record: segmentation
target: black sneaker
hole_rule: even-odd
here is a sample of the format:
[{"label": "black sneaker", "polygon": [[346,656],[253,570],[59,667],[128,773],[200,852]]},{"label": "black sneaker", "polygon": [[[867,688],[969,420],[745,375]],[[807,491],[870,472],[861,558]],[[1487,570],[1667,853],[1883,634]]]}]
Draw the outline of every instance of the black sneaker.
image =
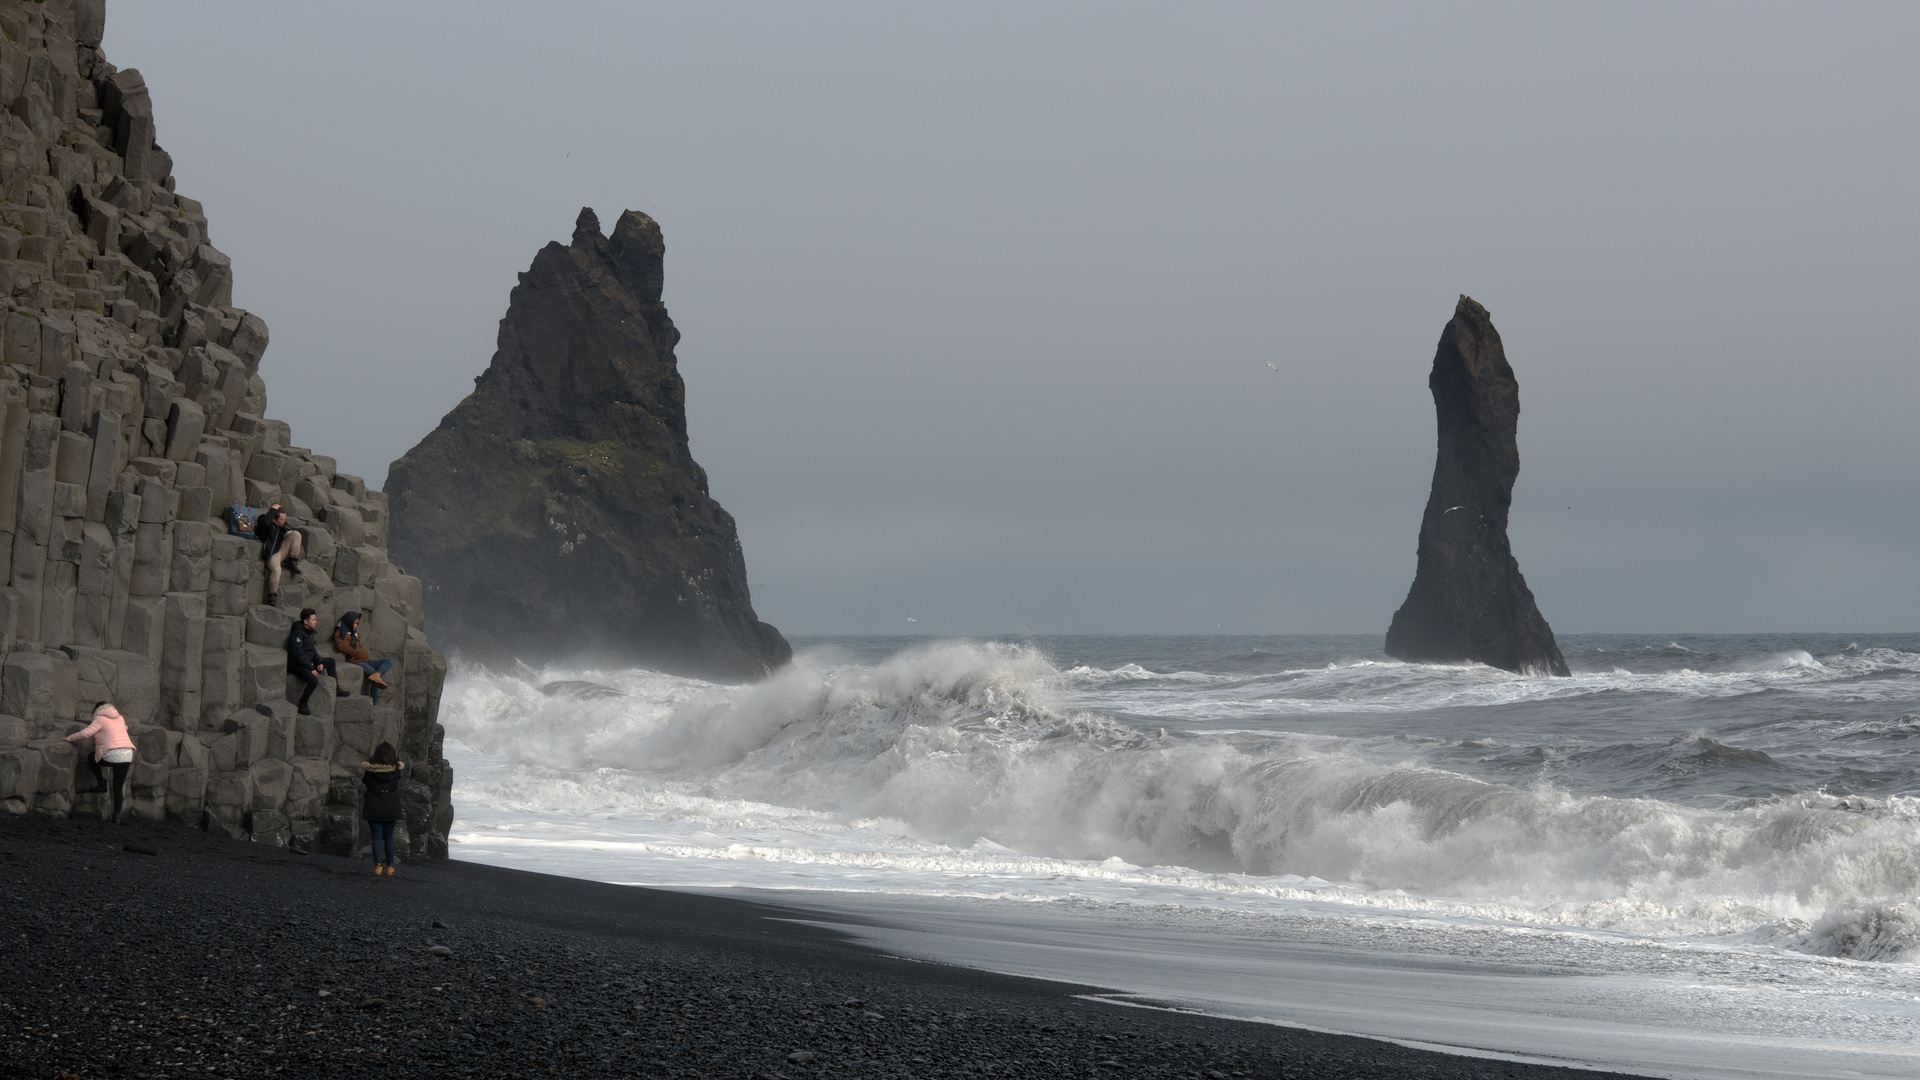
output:
[{"label": "black sneaker", "polygon": [[310,709],[304,705],[297,705],[297,713],[304,716],[311,715]]},{"label": "black sneaker", "polygon": [[297,557],[289,557],[283,560],[283,568],[296,577],[302,576],[302,572]]}]

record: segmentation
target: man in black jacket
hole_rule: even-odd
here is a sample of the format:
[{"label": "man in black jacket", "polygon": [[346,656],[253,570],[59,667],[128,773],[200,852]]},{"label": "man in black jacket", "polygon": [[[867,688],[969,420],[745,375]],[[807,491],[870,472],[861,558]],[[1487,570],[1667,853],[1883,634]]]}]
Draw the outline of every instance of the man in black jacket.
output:
[{"label": "man in black jacket", "polygon": [[[300,715],[310,715],[308,703],[319,682],[319,675],[323,672],[330,677],[337,678],[335,661],[331,658],[322,658],[317,653],[315,642],[317,626],[317,612],[311,608],[303,608],[298,620],[291,629],[287,640],[288,670],[307,685],[297,705]],[[344,697],[348,692],[336,687],[336,695]]]},{"label": "man in black jacket", "polygon": [[302,549],[302,535],[288,524],[285,510],[276,503],[256,523],[254,532],[262,547],[261,557],[266,566],[268,581],[266,602],[270,605],[278,604],[282,567],[295,576],[300,576],[299,557]]}]

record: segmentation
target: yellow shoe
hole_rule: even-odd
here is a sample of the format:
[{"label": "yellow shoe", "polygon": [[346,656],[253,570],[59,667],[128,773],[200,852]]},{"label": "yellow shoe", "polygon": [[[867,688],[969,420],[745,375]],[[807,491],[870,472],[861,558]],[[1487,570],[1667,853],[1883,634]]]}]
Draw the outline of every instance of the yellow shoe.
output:
[{"label": "yellow shoe", "polygon": [[376,876],[380,876],[384,872],[384,868],[379,864],[376,863],[373,869],[373,871]]}]

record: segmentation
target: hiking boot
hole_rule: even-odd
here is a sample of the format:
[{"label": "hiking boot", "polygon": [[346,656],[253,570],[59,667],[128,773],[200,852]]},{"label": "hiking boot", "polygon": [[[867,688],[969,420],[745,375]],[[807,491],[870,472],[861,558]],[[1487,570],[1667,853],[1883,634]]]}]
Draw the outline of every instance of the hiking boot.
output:
[{"label": "hiking boot", "polygon": [[386,689],[389,685],[379,673],[372,673],[367,675],[366,681],[372,685],[379,688]]},{"label": "hiking boot", "polygon": [[284,559],[282,564],[284,569],[296,577],[301,576],[302,572],[300,567],[298,558],[290,556]]},{"label": "hiking boot", "polygon": [[311,715],[310,709],[303,704],[301,705],[297,705],[297,712],[299,715],[306,716]]},{"label": "hiking boot", "polygon": [[265,602],[267,606],[277,606],[279,602],[279,592],[267,592]]},{"label": "hiking boot", "polygon": [[345,689],[341,689],[336,686],[336,697],[343,698],[349,696],[351,692]]}]

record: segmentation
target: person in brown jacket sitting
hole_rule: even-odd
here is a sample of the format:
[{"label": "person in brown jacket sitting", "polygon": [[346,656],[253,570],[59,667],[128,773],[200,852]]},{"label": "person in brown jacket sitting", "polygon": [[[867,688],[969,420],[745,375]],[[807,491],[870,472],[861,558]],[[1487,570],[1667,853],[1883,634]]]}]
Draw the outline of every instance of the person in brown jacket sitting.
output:
[{"label": "person in brown jacket sitting", "polygon": [[349,610],[337,622],[333,635],[333,646],[344,658],[360,667],[366,672],[373,702],[378,705],[381,691],[389,686],[383,677],[391,670],[394,661],[390,658],[372,659],[367,649],[363,646],[358,630],[361,613]]}]

